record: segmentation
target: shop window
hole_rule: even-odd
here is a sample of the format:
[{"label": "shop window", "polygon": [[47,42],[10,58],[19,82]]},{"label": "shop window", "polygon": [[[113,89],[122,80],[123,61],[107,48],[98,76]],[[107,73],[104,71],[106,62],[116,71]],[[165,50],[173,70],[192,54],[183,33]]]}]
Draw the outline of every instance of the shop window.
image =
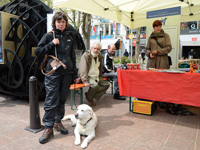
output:
[{"label": "shop window", "polygon": [[113,25],[111,25],[111,35],[115,34],[114,33]]},{"label": "shop window", "polygon": [[146,27],[141,27],[140,30],[141,34],[145,34],[146,32]]},{"label": "shop window", "polygon": [[90,35],[92,36],[94,34],[93,27],[92,25]]},{"label": "shop window", "polygon": [[105,24],[106,31],[105,29],[106,32],[105,35],[109,35],[109,24]]},{"label": "shop window", "polygon": [[120,24],[118,23],[116,23],[116,34],[119,35],[120,35]]},{"label": "shop window", "polygon": [[99,35],[98,31],[99,33],[99,26],[97,25],[95,25],[95,35]]}]

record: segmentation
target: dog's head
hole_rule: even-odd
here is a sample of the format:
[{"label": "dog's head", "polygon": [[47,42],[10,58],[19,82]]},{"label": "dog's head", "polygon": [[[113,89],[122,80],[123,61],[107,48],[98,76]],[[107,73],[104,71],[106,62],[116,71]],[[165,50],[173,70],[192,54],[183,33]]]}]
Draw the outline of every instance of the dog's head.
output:
[{"label": "dog's head", "polygon": [[85,104],[82,104],[78,106],[77,111],[75,114],[76,119],[87,119],[92,117],[93,113],[93,111],[91,107]]}]

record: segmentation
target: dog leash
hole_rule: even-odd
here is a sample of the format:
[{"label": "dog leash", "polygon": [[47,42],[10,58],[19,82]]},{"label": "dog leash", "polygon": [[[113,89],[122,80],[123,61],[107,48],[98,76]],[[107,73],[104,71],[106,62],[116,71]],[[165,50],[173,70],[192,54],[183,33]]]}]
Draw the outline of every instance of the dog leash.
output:
[{"label": "dog leash", "polygon": [[74,104],[76,111],[77,109],[77,107],[75,101],[75,96],[76,92],[75,94],[76,90],[75,91],[76,87],[76,82],[74,82],[74,85],[73,94],[74,92],[73,97]]}]

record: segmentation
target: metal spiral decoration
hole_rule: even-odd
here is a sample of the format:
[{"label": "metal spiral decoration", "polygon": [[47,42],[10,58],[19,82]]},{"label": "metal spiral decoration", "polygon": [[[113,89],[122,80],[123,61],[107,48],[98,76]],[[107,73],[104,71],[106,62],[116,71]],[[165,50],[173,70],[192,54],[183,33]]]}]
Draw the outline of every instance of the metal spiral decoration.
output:
[{"label": "metal spiral decoration", "polygon": [[[4,49],[5,56],[6,62],[5,64],[0,64],[0,91],[8,93],[15,95],[24,97],[28,96],[28,81],[30,76],[35,76],[38,80],[38,87],[39,95],[42,96],[45,94],[43,82],[45,77],[41,73],[39,68],[41,63],[41,59],[36,59],[38,58],[32,55],[32,48],[37,46],[38,43],[42,37],[46,32],[47,22],[46,18],[48,13],[53,13],[53,10],[40,1],[38,0],[15,0],[11,2],[1,7],[0,6],[0,11],[6,12],[20,17],[16,18],[10,18],[10,22],[11,26],[10,30],[6,34],[6,38],[3,40],[14,42],[14,49],[10,50],[11,49]],[[12,60],[9,59],[8,56],[12,56]],[[21,32],[19,33],[19,28]]]}]

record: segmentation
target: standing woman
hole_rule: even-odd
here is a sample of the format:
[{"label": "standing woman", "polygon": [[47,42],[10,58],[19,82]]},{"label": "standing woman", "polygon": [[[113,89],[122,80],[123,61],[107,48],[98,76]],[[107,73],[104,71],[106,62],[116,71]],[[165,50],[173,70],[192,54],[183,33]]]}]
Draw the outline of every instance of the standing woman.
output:
[{"label": "standing woman", "polygon": [[[52,24],[53,32],[46,33],[42,38],[39,43],[34,53],[38,56],[44,56],[45,54],[50,55],[56,56],[57,54],[58,59],[62,61],[66,66],[66,70],[62,66],[57,69],[53,74],[45,76],[44,83],[46,92],[46,96],[44,104],[44,108],[45,112],[43,119],[43,124],[45,125],[45,129],[42,136],[40,137],[39,141],[42,145],[50,140],[54,135],[53,128],[58,131],[62,134],[67,134],[68,130],[62,125],[61,120],[64,116],[65,112],[65,104],[68,92],[70,87],[71,81],[76,79],[77,75],[76,64],[75,52],[74,47],[75,40],[72,32],[67,31],[69,25],[67,17],[64,13],[60,12],[56,12],[52,20]],[[46,69],[46,72],[48,72],[52,69],[50,65],[52,59],[48,57]],[[56,47],[56,52],[55,50]]]},{"label": "standing woman", "polygon": [[169,61],[168,58],[168,53],[170,53],[172,49],[170,38],[168,34],[164,32],[164,31],[162,28],[162,22],[159,20],[157,20],[153,22],[153,26],[154,32],[152,32],[148,40],[146,48],[146,56],[148,57],[147,68],[165,69],[169,69],[170,67]]}]

